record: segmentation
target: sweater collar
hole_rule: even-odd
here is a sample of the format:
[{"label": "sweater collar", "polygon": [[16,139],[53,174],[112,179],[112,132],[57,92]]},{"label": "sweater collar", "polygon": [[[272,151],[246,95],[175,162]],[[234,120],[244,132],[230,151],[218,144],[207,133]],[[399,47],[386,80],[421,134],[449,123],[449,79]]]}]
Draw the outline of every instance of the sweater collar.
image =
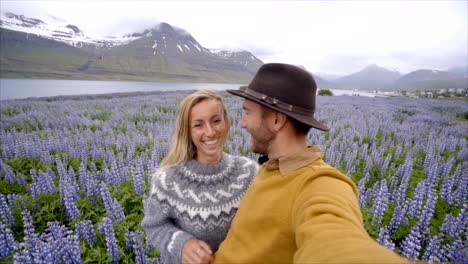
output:
[{"label": "sweater collar", "polygon": [[322,151],[318,145],[308,145],[306,151],[287,156],[272,160],[268,160],[268,156],[263,156],[259,158],[259,163],[263,166],[268,170],[274,170],[279,169],[281,175],[286,175],[313,162],[318,159],[323,157]]},{"label": "sweater collar", "polygon": [[223,155],[221,159],[218,163],[214,164],[206,164],[198,162],[196,159],[189,160],[186,164],[186,168],[191,171],[198,174],[204,175],[208,175],[217,174],[222,172],[227,169],[228,165],[229,165],[227,160],[229,155],[225,153],[223,153]]}]

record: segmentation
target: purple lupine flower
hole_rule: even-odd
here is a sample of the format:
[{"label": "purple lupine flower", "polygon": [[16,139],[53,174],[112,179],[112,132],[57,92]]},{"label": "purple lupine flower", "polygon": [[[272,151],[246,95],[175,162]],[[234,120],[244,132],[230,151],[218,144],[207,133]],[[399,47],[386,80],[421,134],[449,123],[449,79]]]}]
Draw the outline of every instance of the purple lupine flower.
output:
[{"label": "purple lupine flower", "polygon": [[117,159],[118,163],[117,164],[118,169],[120,178],[120,181],[123,182],[128,181],[128,178],[129,170],[125,163],[124,164],[123,153],[119,153]]},{"label": "purple lupine flower", "polygon": [[410,203],[409,202],[408,212],[408,216],[412,217],[413,218],[419,217],[423,203],[425,194],[426,194],[426,180],[422,180],[424,181],[419,182],[414,192],[414,196]]},{"label": "purple lupine flower", "polygon": [[78,236],[72,234],[72,232],[65,227],[60,225],[57,221],[53,221],[48,223],[47,228],[41,238],[44,243],[42,249],[41,255],[42,254],[48,258],[52,257],[55,261],[53,262],[62,261],[65,263],[81,263],[81,250],[79,242]]},{"label": "purple lupine flower", "polygon": [[40,237],[41,240],[36,247],[39,254],[34,255],[34,261],[36,262],[47,259],[50,263],[54,263],[59,261],[62,259],[64,247],[64,237],[70,233],[66,227],[62,226],[56,221],[52,221],[47,223],[47,227],[44,233]]},{"label": "purple lupine flower", "polygon": [[460,172],[461,165],[460,167],[459,165],[452,176],[447,175],[444,179],[442,184],[442,188],[440,192],[440,195],[444,201],[451,205],[452,201],[452,191],[454,183],[454,179],[457,177]]},{"label": "purple lupine flower", "polygon": [[16,241],[12,233],[11,229],[7,226],[2,217],[4,215],[0,216],[0,259],[4,258],[12,253],[15,249],[17,245]]},{"label": "purple lupine flower", "polygon": [[110,172],[115,179],[116,184],[117,183],[119,182],[123,182],[122,180],[122,176],[123,172],[119,170],[122,169],[117,164],[115,157],[112,157],[111,162],[111,168]]},{"label": "purple lupine flower", "polygon": [[68,235],[66,239],[64,250],[65,254],[63,255],[63,259],[65,263],[81,263],[81,252],[80,241],[77,235]]},{"label": "purple lupine flower", "polygon": [[462,208],[459,212],[457,216],[458,217],[455,217],[449,214],[446,214],[444,221],[440,229],[443,233],[444,232],[452,237],[456,237],[462,234],[462,233],[466,228],[466,224],[468,220],[468,213],[467,209],[468,205],[465,203]]},{"label": "purple lupine flower", "polygon": [[5,218],[4,220],[7,225],[8,223],[13,226],[16,226],[16,223],[13,216],[9,206],[6,199],[4,195],[0,193],[0,221],[1,219],[1,218]]},{"label": "purple lupine flower", "polygon": [[465,245],[464,247],[464,242],[459,238],[452,240],[454,241],[443,246],[444,250],[445,250],[445,254],[442,260],[444,262],[449,261],[453,261],[455,264],[455,260],[459,261],[460,260],[466,259],[466,252],[464,252],[466,249]]},{"label": "purple lupine flower", "polygon": [[85,239],[88,245],[90,245],[94,244],[97,240],[92,222],[90,221],[92,220],[85,220],[78,222],[75,227],[75,231],[79,239],[81,240]]},{"label": "purple lupine flower", "polygon": [[75,196],[73,192],[73,190],[70,185],[65,185],[64,189],[63,191],[64,195],[62,198],[64,205],[66,214],[68,219],[75,219],[80,217],[81,213],[76,205],[76,202],[73,197]]},{"label": "purple lupine flower", "polygon": [[43,183],[43,192],[46,193],[51,193],[51,194],[56,192],[56,188],[54,183],[54,179],[51,177],[49,173],[45,173],[41,172],[39,177]]},{"label": "purple lupine flower", "polygon": [[401,145],[398,145],[395,151],[395,159],[397,159],[401,156],[402,150],[402,149]]},{"label": "purple lupine flower", "polygon": [[98,177],[95,172],[91,172],[88,178],[86,189],[86,193],[87,197],[95,196],[100,195],[100,191]]},{"label": "purple lupine flower", "polygon": [[384,175],[387,170],[388,167],[392,159],[392,155],[390,154],[387,155],[385,160],[380,168],[381,174]]},{"label": "purple lupine flower", "polygon": [[388,207],[388,203],[389,197],[387,185],[385,178],[384,180],[380,182],[380,189],[379,187],[375,196],[374,202],[370,210],[374,215],[373,222],[374,226],[379,229],[383,215],[387,209]]},{"label": "purple lupine flower", "polygon": [[76,178],[72,167],[70,166],[69,172],[67,173],[63,165],[59,159],[57,159],[57,169],[59,172],[60,180],[59,185],[60,195],[65,208],[66,215],[68,219],[74,219],[78,218],[82,215],[76,205],[78,198],[77,190],[78,188],[76,184]]},{"label": "purple lupine flower", "polygon": [[56,180],[57,176],[53,170],[49,168],[48,168],[47,172],[49,176],[52,180]]},{"label": "purple lupine flower", "polygon": [[17,247],[24,250],[18,250],[20,251],[15,252],[13,259],[15,264],[35,264],[35,262],[33,262],[33,257],[32,259],[31,254],[27,248],[25,249],[24,249],[24,245],[26,244],[22,243]]},{"label": "purple lupine flower", "polygon": [[26,184],[26,181],[24,175],[20,174],[22,173],[17,173],[16,178],[16,182],[20,185],[22,186]]},{"label": "purple lupine flower", "polygon": [[456,185],[457,189],[453,192],[452,199],[455,204],[461,204],[466,203],[467,199],[465,198],[468,197],[468,174],[465,166],[465,170],[462,169],[462,171],[461,176]]},{"label": "purple lupine flower", "polygon": [[22,242],[18,244],[18,249],[15,253],[13,258],[16,263],[35,263],[35,258],[33,257],[39,254],[37,246],[39,242],[39,236],[35,232],[33,224],[33,220],[29,211],[23,206],[22,216],[24,229],[24,237]]},{"label": "purple lupine flower", "polygon": [[33,243],[38,237],[38,236],[35,231],[34,225],[33,224],[33,220],[31,215],[29,211],[25,208],[24,207],[22,213],[23,227],[24,233],[24,237],[23,241],[25,241],[29,243]]},{"label": "purple lupine flower", "polygon": [[400,225],[407,225],[408,223],[408,219],[406,218],[406,214],[408,206],[406,205],[397,205],[394,210],[394,212],[388,228],[390,235],[393,235],[396,231]]},{"label": "purple lupine flower", "polygon": [[87,193],[88,180],[87,167],[87,160],[85,156],[82,158],[78,172],[79,179],[80,185],[81,190],[85,191]]},{"label": "purple lupine flower", "polygon": [[402,204],[404,202],[406,195],[406,189],[407,191],[410,176],[411,176],[413,164],[413,160],[410,159],[412,158],[407,158],[402,166],[403,171],[402,172],[403,174],[401,182],[399,187],[398,190],[393,193],[396,193],[394,201],[398,204]]},{"label": "purple lupine flower", "polygon": [[100,192],[102,200],[108,216],[112,216],[113,212],[113,209],[114,205],[113,200],[106,183],[102,182],[101,181],[100,188]]},{"label": "purple lupine flower", "polygon": [[6,196],[7,200],[8,206],[12,207],[15,200],[21,196],[18,194],[7,194],[7,198]]},{"label": "purple lupine flower", "polygon": [[466,245],[465,247],[463,247],[463,243],[453,254],[452,262],[455,264],[464,264],[468,263],[468,253],[466,249]]},{"label": "purple lupine flower", "polygon": [[421,247],[421,233],[418,225],[415,225],[412,229],[409,235],[405,237],[405,238],[400,246],[401,251],[404,256],[411,260],[416,260],[418,257],[420,253]]},{"label": "purple lupine flower", "polygon": [[113,214],[116,221],[119,222],[123,221],[125,218],[124,210],[123,209],[121,205],[116,198],[115,200],[114,198],[113,205]]},{"label": "purple lupine flower", "polygon": [[365,163],[366,163],[366,167],[364,169],[363,174],[365,175],[369,173],[371,168],[372,168],[373,164],[372,160],[370,156],[366,156]]},{"label": "purple lupine flower", "polygon": [[395,246],[395,245],[392,241],[389,235],[388,230],[386,227],[381,227],[380,230],[379,235],[377,239],[377,242],[383,246],[391,250],[394,250]]},{"label": "purple lupine flower", "polygon": [[5,173],[5,180],[6,180],[8,184],[14,184],[15,182],[15,174],[10,166],[6,164],[2,163],[3,164],[2,166],[3,170]]},{"label": "purple lupine flower", "polygon": [[39,180],[35,170],[33,169],[31,169],[30,172],[32,179],[32,184],[28,187],[28,191],[32,194],[33,198],[35,198],[41,193],[40,184],[40,180]]},{"label": "purple lupine flower", "polygon": [[32,177],[32,183],[29,187],[29,189],[33,197],[37,197],[39,194],[44,193],[55,193],[56,191],[54,183],[52,178],[50,178],[49,174],[39,171],[38,175],[35,170],[31,168],[30,173]]},{"label": "purple lupine flower", "polygon": [[426,186],[427,188],[431,188],[435,187],[438,183],[440,179],[439,174],[439,168],[438,164],[433,164],[433,165],[429,171],[429,174],[427,175]]},{"label": "purple lupine flower", "polygon": [[144,248],[144,234],[142,231],[138,231],[134,233],[133,233],[132,237],[133,241],[133,247],[135,254],[135,262],[138,264],[146,264],[147,262],[146,256]]},{"label": "purple lupine flower", "polygon": [[112,186],[118,182],[118,179],[115,174],[110,171],[106,168],[104,171],[105,180],[107,185]]},{"label": "purple lupine flower", "polygon": [[128,230],[125,231],[125,236],[126,248],[127,250],[131,250],[133,247],[133,237],[134,233],[132,231]]},{"label": "purple lupine flower", "polygon": [[79,189],[79,188],[76,181],[76,176],[73,167],[69,166],[68,175],[69,189],[70,187],[73,196],[72,197],[73,200],[76,201],[79,199],[77,192]]},{"label": "purple lupine flower", "polygon": [[150,253],[154,248],[151,243],[150,239],[147,239],[146,233],[144,233],[144,235],[146,243],[146,250],[145,254],[147,255],[151,254]]},{"label": "purple lupine flower", "polygon": [[119,222],[126,218],[122,207],[119,202],[115,199],[113,200],[111,195],[108,189],[106,184],[102,181],[100,186],[101,192],[101,196],[106,210],[107,216],[111,217],[112,219],[117,221]]},{"label": "purple lupine flower", "polygon": [[[425,159],[424,162],[424,172],[427,176],[429,173],[429,171],[433,163],[433,161],[434,153],[433,148],[429,148],[429,149],[426,153]],[[430,145],[429,143],[428,146]]]},{"label": "purple lupine flower", "polygon": [[430,220],[431,220],[434,213],[435,207],[438,197],[437,193],[432,189],[429,189],[429,193],[428,193],[425,205],[423,208],[420,221],[419,222],[420,230],[423,234],[424,233],[429,229]]},{"label": "purple lupine flower", "polygon": [[359,199],[360,197],[359,202],[361,207],[366,207],[367,205],[367,198],[366,194],[367,192],[365,186],[370,177],[370,176],[367,172],[364,177],[359,181],[358,185],[359,195],[360,193]]},{"label": "purple lupine flower", "polygon": [[429,241],[425,251],[423,255],[422,260],[429,261],[441,262],[441,261],[443,254],[441,246],[441,235],[439,234],[431,237]]},{"label": "purple lupine flower", "polygon": [[139,162],[137,162],[141,159],[137,159],[137,161],[134,167],[132,167],[133,183],[134,188],[136,196],[137,195],[142,195],[143,193],[143,164],[142,164]]},{"label": "purple lupine flower", "polygon": [[114,263],[118,263],[120,259],[120,254],[116,239],[115,238],[115,233],[113,227],[113,222],[110,217],[105,217],[99,227],[101,234],[105,237],[106,241],[106,246],[108,255],[110,260]]}]

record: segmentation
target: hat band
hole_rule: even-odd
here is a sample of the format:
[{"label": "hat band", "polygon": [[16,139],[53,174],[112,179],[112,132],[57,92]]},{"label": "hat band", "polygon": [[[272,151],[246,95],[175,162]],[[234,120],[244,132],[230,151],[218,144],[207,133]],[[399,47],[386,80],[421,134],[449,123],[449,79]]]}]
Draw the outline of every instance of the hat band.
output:
[{"label": "hat band", "polygon": [[245,93],[250,95],[257,99],[265,102],[269,104],[277,107],[281,109],[300,114],[312,116],[314,115],[314,111],[312,110],[297,106],[285,103],[275,98],[273,98],[261,93],[259,93],[250,89],[245,89]]}]

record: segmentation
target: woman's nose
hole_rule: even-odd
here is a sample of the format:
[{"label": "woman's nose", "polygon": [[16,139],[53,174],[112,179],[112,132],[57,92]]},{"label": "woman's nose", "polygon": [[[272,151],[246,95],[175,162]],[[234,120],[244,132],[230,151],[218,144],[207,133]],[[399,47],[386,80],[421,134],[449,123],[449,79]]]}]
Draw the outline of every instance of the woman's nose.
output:
[{"label": "woman's nose", "polygon": [[207,124],[205,133],[209,136],[213,135],[215,131],[214,130],[214,129],[212,125],[208,125]]}]

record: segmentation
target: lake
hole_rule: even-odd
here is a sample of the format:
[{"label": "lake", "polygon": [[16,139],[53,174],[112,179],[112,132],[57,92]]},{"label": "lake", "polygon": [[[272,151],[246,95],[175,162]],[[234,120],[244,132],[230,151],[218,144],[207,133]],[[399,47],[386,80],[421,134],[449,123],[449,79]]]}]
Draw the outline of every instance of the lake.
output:
[{"label": "lake", "polygon": [[[140,92],[159,91],[194,90],[206,88],[218,90],[238,89],[241,84],[207,83],[160,82],[143,82],[121,81],[106,81],[84,80],[61,80],[39,79],[4,79],[0,78],[0,100],[13,99],[18,99],[34,97],[47,97],[69,95],[102,94],[115,93]],[[354,95],[371,97],[375,97],[375,94],[361,91],[341,90],[331,89],[334,95]]]},{"label": "lake", "polygon": [[47,97],[63,95],[105,94],[112,93],[140,92],[159,91],[193,90],[206,88],[218,90],[235,89],[239,88],[240,84],[203,83],[161,82],[142,82],[120,81],[105,81],[83,80],[60,80],[38,79],[0,79],[0,100],[11,99],[17,99],[33,97]]}]

